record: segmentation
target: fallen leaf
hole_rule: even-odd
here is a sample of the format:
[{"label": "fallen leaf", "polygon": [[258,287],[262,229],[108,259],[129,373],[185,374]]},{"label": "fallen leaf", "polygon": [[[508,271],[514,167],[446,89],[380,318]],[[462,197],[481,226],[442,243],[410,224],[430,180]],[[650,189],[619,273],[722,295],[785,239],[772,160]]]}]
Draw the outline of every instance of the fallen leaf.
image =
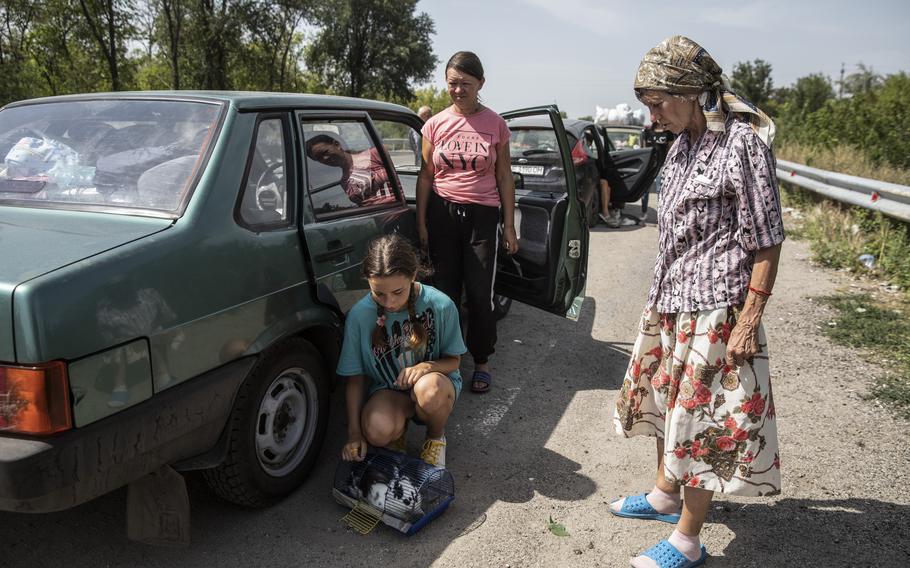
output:
[{"label": "fallen leaf", "polygon": [[549,519],[548,527],[547,527],[550,532],[556,536],[563,537],[570,536],[564,525],[560,524],[553,520],[552,516],[550,516]]}]

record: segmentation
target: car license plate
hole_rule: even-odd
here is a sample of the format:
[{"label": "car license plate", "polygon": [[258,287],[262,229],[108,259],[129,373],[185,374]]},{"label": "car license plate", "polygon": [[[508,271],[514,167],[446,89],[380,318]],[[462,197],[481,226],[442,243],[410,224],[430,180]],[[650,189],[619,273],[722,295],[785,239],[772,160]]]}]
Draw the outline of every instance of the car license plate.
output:
[{"label": "car license plate", "polygon": [[524,175],[531,175],[542,176],[544,173],[544,166],[540,165],[512,165],[511,168],[514,173],[518,173]]}]

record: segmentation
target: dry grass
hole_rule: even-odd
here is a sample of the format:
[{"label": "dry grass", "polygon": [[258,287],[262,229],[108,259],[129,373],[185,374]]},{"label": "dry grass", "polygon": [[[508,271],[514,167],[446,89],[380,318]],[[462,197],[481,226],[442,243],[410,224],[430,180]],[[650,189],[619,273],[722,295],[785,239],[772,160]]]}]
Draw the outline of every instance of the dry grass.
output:
[{"label": "dry grass", "polygon": [[809,146],[796,143],[788,143],[774,148],[778,158],[803,164],[813,167],[866,178],[905,185],[910,185],[910,170],[887,165],[879,165],[875,164],[854,148],[844,145],[829,149],[816,146]]}]

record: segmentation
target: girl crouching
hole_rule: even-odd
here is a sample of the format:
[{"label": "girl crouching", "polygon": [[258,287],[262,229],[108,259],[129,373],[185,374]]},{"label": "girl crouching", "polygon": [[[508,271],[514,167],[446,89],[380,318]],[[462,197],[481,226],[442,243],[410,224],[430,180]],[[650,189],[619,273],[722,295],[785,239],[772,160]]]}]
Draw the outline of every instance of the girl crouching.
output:
[{"label": "girl crouching", "polygon": [[396,234],[376,238],[370,245],[363,266],[363,274],[372,291],[351,308],[346,320],[343,348],[337,369],[338,374],[347,378],[346,405],[348,420],[348,439],[342,453],[343,460],[360,461],[365,457],[369,445],[404,452],[408,420],[413,418],[426,425],[426,437],[420,457],[432,466],[445,467],[445,426],[461,389],[460,358],[466,349],[462,338],[457,308],[448,296],[432,287],[416,282],[427,273],[419,262],[415,249],[408,241]]}]

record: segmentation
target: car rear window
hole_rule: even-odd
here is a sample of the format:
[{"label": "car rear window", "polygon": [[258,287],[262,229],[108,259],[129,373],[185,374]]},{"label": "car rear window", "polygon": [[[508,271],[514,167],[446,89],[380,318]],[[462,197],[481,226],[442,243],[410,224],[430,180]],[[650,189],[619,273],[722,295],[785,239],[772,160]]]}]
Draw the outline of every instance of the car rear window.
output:
[{"label": "car rear window", "polygon": [[38,205],[61,209],[98,207],[111,211],[143,211],[173,213],[179,211],[186,199],[195,173],[205,154],[220,114],[221,104],[180,100],[114,100],[64,101],[33,104],[4,109],[0,114],[0,204]]}]

